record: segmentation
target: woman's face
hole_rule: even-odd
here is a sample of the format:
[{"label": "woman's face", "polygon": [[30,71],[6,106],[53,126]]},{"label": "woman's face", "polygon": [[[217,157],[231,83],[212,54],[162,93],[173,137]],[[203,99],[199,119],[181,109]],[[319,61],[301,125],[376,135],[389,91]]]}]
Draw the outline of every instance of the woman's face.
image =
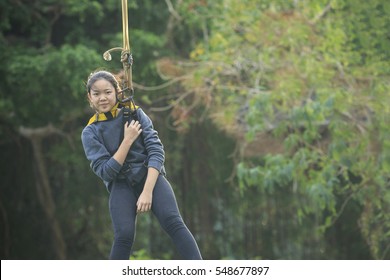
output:
[{"label": "woman's face", "polygon": [[93,107],[97,112],[101,113],[105,113],[110,111],[117,102],[115,89],[111,83],[105,79],[99,79],[91,86],[91,90],[88,94],[88,97]]}]

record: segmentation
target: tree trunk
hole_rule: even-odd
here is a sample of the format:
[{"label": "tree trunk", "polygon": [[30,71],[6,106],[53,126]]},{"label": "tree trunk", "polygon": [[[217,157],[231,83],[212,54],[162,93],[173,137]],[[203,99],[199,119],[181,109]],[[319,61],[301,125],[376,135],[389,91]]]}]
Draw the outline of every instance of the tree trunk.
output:
[{"label": "tree trunk", "polygon": [[34,155],[35,168],[37,168],[36,189],[38,200],[44,212],[50,228],[52,237],[54,251],[56,255],[57,259],[66,259],[66,245],[64,241],[61,228],[55,213],[55,202],[52,195],[50,183],[42,149],[42,141],[44,137],[54,134],[63,134],[50,125],[49,124],[47,127],[33,129],[29,128],[19,128],[19,133],[31,141]]},{"label": "tree trunk", "polygon": [[1,218],[3,226],[3,244],[4,248],[2,250],[4,251],[1,253],[2,259],[8,259],[10,256],[10,227],[9,225],[7,212],[5,208],[1,199],[0,200],[0,206]]}]

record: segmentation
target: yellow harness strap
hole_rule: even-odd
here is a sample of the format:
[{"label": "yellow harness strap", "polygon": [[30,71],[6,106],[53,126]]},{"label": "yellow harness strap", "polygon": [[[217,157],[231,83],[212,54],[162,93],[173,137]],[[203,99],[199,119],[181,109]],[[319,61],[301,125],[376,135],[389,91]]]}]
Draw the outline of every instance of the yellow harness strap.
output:
[{"label": "yellow harness strap", "polygon": [[[109,111],[111,112],[103,113],[97,113],[90,118],[88,122],[87,126],[93,123],[102,121],[106,121],[114,118],[117,117],[118,114],[120,110],[120,108],[118,108],[119,104],[119,102]],[[133,104],[131,109],[134,110],[135,110],[139,108],[139,106],[135,106],[135,109]]]},{"label": "yellow harness strap", "polygon": [[93,123],[101,121],[105,121],[116,117],[118,113],[118,107],[119,103],[118,103],[109,111],[111,112],[103,113],[97,113],[89,119],[87,126]]}]

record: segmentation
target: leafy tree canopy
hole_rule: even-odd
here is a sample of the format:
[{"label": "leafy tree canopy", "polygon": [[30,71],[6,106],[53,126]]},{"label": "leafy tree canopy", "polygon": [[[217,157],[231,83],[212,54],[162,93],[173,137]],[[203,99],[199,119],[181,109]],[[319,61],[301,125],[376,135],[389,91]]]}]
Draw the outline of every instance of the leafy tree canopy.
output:
[{"label": "leafy tree canopy", "polygon": [[[291,203],[295,205],[297,221],[301,220],[302,216],[316,215],[320,221],[317,225],[322,231],[333,225],[351,200],[357,202],[363,209],[359,219],[360,229],[376,259],[389,257],[390,208],[390,132],[388,125],[390,118],[390,83],[390,40],[389,36],[390,16],[390,4],[385,1],[283,1],[228,0],[219,2],[205,1],[194,8],[197,12],[189,21],[202,20],[207,27],[207,33],[192,52],[190,58],[195,63],[192,70],[193,77],[181,83],[195,94],[193,98],[181,103],[185,113],[196,103],[209,108],[216,124],[236,136],[245,135],[247,142],[256,141],[259,135],[270,135],[282,143],[282,151],[243,159],[237,170],[242,191],[255,187],[270,195],[277,189],[293,189]],[[211,17],[217,9],[219,16]],[[254,160],[260,156],[262,161]]]}]

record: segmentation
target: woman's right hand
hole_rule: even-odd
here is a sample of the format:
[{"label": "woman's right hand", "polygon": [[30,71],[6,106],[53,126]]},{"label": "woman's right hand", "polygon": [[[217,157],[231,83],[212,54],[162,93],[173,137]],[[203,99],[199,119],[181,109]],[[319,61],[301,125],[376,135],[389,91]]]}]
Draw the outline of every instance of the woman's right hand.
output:
[{"label": "woman's right hand", "polygon": [[136,121],[132,120],[130,123],[128,122],[125,123],[124,128],[124,141],[128,141],[126,142],[131,145],[137,138],[141,133],[142,132],[141,125],[138,121]]},{"label": "woman's right hand", "polygon": [[122,143],[120,145],[117,151],[113,156],[114,159],[121,165],[123,165],[130,148],[133,143],[137,138],[142,131],[141,126],[141,124],[137,121],[132,120],[130,123],[128,121],[124,126],[124,131]]}]

